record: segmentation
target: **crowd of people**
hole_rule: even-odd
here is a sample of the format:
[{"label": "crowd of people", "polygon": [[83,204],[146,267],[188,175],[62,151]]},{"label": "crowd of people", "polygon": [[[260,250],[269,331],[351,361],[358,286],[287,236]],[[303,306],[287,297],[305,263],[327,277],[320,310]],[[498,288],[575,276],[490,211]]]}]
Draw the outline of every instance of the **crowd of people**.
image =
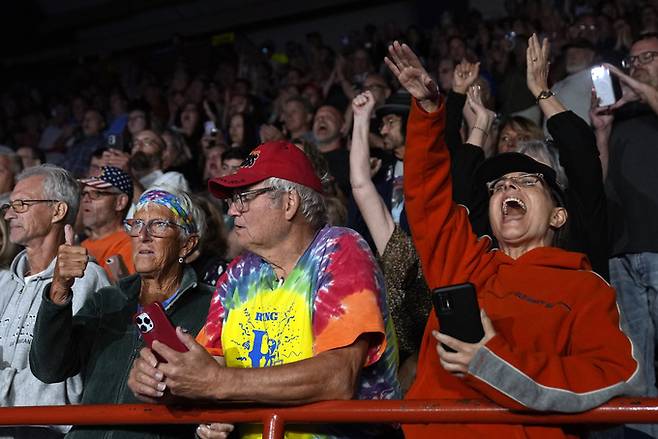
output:
[{"label": "crowd of people", "polygon": [[[567,413],[589,410],[616,396],[657,396],[655,360],[658,278],[658,179],[652,170],[658,126],[658,4],[652,1],[507,2],[508,18],[487,21],[475,9],[462,18],[444,14],[434,29],[365,26],[342,39],[340,50],[332,49],[317,31],[278,50],[270,41],[258,46],[243,40],[193,51],[182,43],[167,51],[122,53],[109,60],[81,62],[58,81],[17,79],[0,96],[0,234],[0,285],[6,285],[0,298],[0,406],[121,403],[195,404],[230,400],[285,405],[336,399],[488,399],[508,408]],[[651,424],[609,428],[511,425],[312,425],[286,425],[288,437],[573,437],[658,437],[658,428]],[[215,423],[190,426],[25,426],[0,428],[0,437],[24,438],[87,437],[182,438],[260,437],[262,426]],[[485,337],[472,344],[443,333],[432,307],[432,290],[466,282],[475,285]],[[154,302],[161,303],[186,353],[158,341],[147,347],[132,318]],[[620,85],[614,104],[602,105],[590,73],[594,66],[603,66]]]}]

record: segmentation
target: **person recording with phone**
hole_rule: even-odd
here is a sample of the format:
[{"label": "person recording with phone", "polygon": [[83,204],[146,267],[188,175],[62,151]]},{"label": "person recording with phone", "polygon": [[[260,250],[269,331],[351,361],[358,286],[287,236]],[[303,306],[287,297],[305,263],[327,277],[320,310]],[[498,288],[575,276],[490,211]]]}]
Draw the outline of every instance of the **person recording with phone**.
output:
[{"label": "person recording with phone", "polygon": [[[644,383],[636,349],[623,330],[625,324],[617,309],[614,290],[593,272],[585,255],[566,251],[556,246],[569,214],[565,205],[565,195],[552,168],[520,153],[501,154],[485,161],[477,171],[475,184],[484,185],[489,191],[489,220],[499,248],[493,250],[491,238],[475,236],[470,226],[467,209],[453,202],[450,172],[450,153],[444,138],[445,102],[436,85],[408,46],[395,42],[390,48],[385,62],[401,84],[414,98],[408,123],[405,162],[405,197],[411,229],[429,287],[434,289],[464,282],[471,282],[476,288],[484,336],[478,343],[468,343],[441,333],[436,316],[430,315],[423,337],[416,380],[407,394],[406,399],[489,399],[504,407],[544,411],[579,412],[595,407],[618,395],[638,395],[644,390]],[[573,437],[574,433],[562,426],[433,424],[403,426],[407,438],[446,437]],[[531,40],[530,60],[541,55]],[[456,351],[450,353],[442,344]]]},{"label": "person recording with phone", "polygon": [[[133,403],[137,401],[126,384],[135,353],[144,343],[133,323],[133,316],[145,306],[157,301],[161,303],[173,325],[184,327],[194,336],[201,329],[209,307],[212,289],[199,281],[193,269],[186,263],[186,259],[197,247],[205,229],[205,220],[201,211],[185,192],[152,190],[144,193],[139,200],[134,217],[124,221],[126,232],[132,241],[132,255],[136,274],[122,279],[115,285],[99,289],[92,293],[78,314],[71,316],[72,301],[76,301],[76,294],[71,289],[72,283],[81,276],[87,266],[87,250],[72,243],[72,229],[67,229],[66,244],[59,247],[52,284],[47,288],[36,320],[33,344],[30,354],[30,366],[36,377],[47,383],[56,383],[81,372],[84,384],[81,403],[86,404],[117,403]],[[104,434],[112,434],[124,438],[167,438],[192,437],[196,426],[94,426],[73,426],[67,438],[94,438]]]},{"label": "person recording with phone", "polygon": [[[658,161],[658,150],[655,143],[658,138],[658,34],[653,33],[642,36],[634,42],[624,63],[627,73],[610,64],[603,64],[622,84],[623,95],[612,105],[600,106],[598,96],[594,96],[590,113],[604,170],[608,209],[611,226],[610,281],[617,291],[620,307],[628,322],[631,335],[644,359],[643,365],[647,373],[647,386],[644,396],[657,397],[658,393],[656,385],[654,359],[657,333],[658,312],[655,302],[658,290],[658,175],[655,171],[655,165]],[[654,424],[631,426],[658,438],[658,426]]]}]

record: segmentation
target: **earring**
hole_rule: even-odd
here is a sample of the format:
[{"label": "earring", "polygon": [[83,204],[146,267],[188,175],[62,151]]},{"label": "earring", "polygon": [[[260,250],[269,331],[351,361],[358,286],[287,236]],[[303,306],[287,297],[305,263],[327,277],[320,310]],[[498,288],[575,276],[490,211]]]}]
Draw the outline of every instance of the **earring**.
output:
[{"label": "earring", "polygon": [[183,257],[179,257],[178,260],[179,264],[183,264],[184,262],[184,261]]}]

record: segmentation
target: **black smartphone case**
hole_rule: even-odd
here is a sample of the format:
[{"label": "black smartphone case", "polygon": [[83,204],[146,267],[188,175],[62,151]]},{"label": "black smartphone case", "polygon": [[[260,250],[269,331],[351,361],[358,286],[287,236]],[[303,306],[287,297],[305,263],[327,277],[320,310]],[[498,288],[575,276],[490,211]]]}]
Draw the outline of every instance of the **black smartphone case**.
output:
[{"label": "black smartphone case", "polygon": [[[469,343],[478,343],[484,336],[484,331],[481,322],[480,313],[475,286],[470,283],[465,283],[445,287],[437,288],[432,291],[432,299],[436,315],[439,322],[439,326],[440,332],[462,341]],[[443,344],[444,349],[454,353],[453,349]]]}]

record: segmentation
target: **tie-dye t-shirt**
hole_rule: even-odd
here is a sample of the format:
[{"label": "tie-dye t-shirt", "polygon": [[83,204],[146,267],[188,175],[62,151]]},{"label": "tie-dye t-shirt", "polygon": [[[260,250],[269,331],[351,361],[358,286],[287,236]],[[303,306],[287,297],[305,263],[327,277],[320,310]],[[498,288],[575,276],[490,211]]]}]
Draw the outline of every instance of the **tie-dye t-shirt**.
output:
[{"label": "tie-dye t-shirt", "polygon": [[[207,321],[197,339],[211,354],[224,356],[227,366],[248,368],[276,366],[306,359],[325,351],[350,345],[363,333],[373,334],[355,396],[358,399],[396,399],[401,396],[396,375],[398,363],[397,343],[393,326],[386,305],[383,277],[365,241],[353,230],[337,227],[325,227],[320,231],[287,278],[282,282],[277,279],[271,265],[255,254],[247,253],[233,261],[219,280],[217,289],[211,303]],[[364,437],[363,430],[358,433],[348,427],[307,425],[286,427],[286,438]],[[242,437],[260,437],[259,433],[253,434],[242,426]]]}]

